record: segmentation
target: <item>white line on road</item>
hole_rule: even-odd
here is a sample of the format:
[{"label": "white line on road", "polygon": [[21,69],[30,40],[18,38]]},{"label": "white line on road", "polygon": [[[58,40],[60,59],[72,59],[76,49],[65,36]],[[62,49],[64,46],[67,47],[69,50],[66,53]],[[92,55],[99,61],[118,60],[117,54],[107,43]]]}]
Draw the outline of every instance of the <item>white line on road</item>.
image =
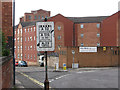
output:
[{"label": "white line on road", "polygon": [[95,70],[93,71],[85,71],[75,72],[78,73],[84,73],[91,72],[95,72]]}]

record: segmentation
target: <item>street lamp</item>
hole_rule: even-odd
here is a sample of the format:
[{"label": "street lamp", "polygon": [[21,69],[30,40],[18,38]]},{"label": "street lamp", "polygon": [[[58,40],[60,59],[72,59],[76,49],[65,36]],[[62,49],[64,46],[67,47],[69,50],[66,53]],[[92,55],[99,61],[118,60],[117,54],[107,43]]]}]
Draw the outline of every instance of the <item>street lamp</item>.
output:
[{"label": "street lamp", "polygon": [[74,68],[74,56],[75,52],[76,51],[72,50],[73,58],[73,70]]}]

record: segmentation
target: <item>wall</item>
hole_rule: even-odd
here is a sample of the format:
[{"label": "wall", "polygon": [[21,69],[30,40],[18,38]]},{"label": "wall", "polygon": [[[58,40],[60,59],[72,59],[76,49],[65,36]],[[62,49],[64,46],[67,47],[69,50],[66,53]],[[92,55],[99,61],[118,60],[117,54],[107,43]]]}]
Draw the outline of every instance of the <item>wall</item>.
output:
[{"label": "wall", "polygon": [[70,68],[72,67],[73,59],[72,49],[73,50],[75,51],[74,59],[75,57],[74,62],[75,63],[79,63],[79,67],[96,67],[111,66],[118,66],[118,48],[116,47],[112,47],[114,49],[111,49],[111,47],[108,47],[107,48],[106,52],[105,50],[104,52],[102,47],[100,47],[98,48],[98,52],[96,53],[81,53],[79,52],[79,48],[77,47],[68,47],[67,50],[67,55],[64,55],[64,57],[59,57],[62,59],[59,59],[60,63],[60,67],[62,67],[62,65],[66,60],[67,67]]},{"label": "wall", "polygon": [[101,26],[101,38],[100,43],[101,41],[101,46],[118,46],[118,40],[117,42],[118,38],[118,24],[117,26],[118,20],[118,13],[116,13],[111,16],[102,21]]},{"label": "wall", "polygon": [[[83,42],[84,46],[97,46],[97,43],[100,43],[100,37],[97,37],[98,32],[100,35],[100,28],[101,27],[97,28],[97,24],[101,24],[99,23],[81,23],[79,24],[75,24],[76,39],[76,46],[81,46],[81,42],[82,44]],[[84,25],[83,29],[82,27],[81,29],[81,25]],[[83,38],[82,36],[81,38],[81,34],[84,34]]]},{"label": "wall", "polygon": [[2,67],[2,81],[1,79],[0,82],[2,82],[2,88],[12,88],[13,82],[13,59],[10,57],[4,57],[6,58],[2,58],[2,66],[1,65],[0,67]]}]

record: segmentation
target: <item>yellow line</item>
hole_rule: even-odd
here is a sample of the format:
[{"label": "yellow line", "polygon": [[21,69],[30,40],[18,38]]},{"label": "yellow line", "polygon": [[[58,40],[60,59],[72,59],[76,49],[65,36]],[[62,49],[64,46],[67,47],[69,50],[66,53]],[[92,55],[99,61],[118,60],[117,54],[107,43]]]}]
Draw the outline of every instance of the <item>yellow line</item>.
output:
[{"label": "yellow line", "polygon": [[[44,84],[33,78],[21,72],[16,71],[26,77],[35,83],[43,87],[44,89]],[[50,86],[49,88],[51,88]]]}]

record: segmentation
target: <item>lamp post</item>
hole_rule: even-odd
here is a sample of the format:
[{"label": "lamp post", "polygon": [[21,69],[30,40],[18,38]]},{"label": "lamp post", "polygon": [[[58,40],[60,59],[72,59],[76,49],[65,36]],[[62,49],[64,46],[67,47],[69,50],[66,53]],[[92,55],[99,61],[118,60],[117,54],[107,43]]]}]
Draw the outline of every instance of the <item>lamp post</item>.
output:
[{"label": "lamp post", "polygon": [[13,0],[13,85],[15,85],[15,61],[14,48],[14,37],[15,25],[15,0]]},{"label": "lamp post", "polygon": [[[44,84],[44,90],[49,90],[49,84],[47,72],[47,51],[45,51],[45,76],[46,74]],[[47,20],[47,18],[45,18],[45,23]]]},{"label": "lamp post", "polygon": [[76,51],[72,50],[73,58],[73,70],[74,68],[74,56],[75,52]]}]

